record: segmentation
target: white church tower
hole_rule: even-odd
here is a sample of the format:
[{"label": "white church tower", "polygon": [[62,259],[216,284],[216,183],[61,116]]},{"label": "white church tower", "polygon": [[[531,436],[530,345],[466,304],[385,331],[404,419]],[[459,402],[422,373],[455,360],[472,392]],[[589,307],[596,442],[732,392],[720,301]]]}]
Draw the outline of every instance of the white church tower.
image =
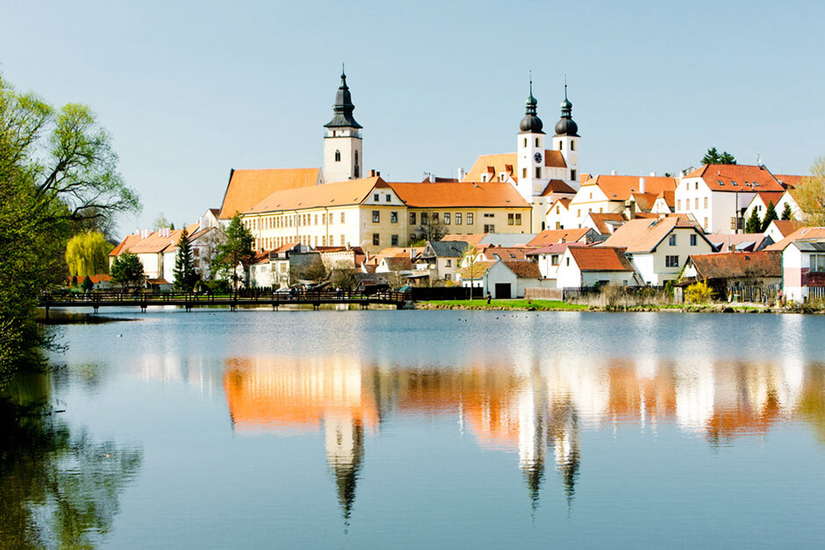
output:
[{"label": "white church tower", "polygon": [[343,181],[362,177],[362,168],[363,164],[361,126],[353,117],[354,106],[351,99],[351,95],[346,82],[346,76],[342,67],[341,83],[337,92],[333,119],[325,125],[326,131],[324,142],[324,157],[323,174],[325,182]]},{"label": "white church tower", "polygon": [[569,181],[565,182],[578,191],[579,166],[578,157],[580,136],[577,134],[578,129],[577,124],[572,119],[572,103],[568,100],[567,93],[567,85],[565,81],[565,96],[564,100],[561,104],[561,117],[554,128],[556,133],[553,139],[553,148],[560,151],[565,160],[569,174]]},{"label": "white church tower", "polygon": [[549,181],[549,174],[545,162],[545,134],[542,130],[543,124],[537,114],[537,100],[532,94],[532,80],[530,80],[530,93],[526,103],[526,110],[524,118],[520,122],[520,132],[518,136],[517,161],[518,165],[517,174],[517,188],[520,193],[533,207],[531,232],[538,232],[542,230],[542,223],[544,216],[542,201],[538,199],[544,191]]}]

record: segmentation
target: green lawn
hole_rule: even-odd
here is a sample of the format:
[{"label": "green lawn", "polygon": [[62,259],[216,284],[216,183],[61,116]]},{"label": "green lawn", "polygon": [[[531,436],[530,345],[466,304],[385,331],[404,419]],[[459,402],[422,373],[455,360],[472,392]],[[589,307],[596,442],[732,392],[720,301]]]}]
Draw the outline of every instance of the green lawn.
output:
[{"label": "green lawn", "polygon": [[528,301],[523,299],[505,300],[493,300],[488,305],[486,299],[477,299],[474,300],[426,301],[422,303],[444,308],[456,307],[465,308],[488,309],[517,309],[521,310],[525,309],[544,310],[584,310],[588,309],[588,305],[570,304],[562,301],[548,300],[532,300]]}]

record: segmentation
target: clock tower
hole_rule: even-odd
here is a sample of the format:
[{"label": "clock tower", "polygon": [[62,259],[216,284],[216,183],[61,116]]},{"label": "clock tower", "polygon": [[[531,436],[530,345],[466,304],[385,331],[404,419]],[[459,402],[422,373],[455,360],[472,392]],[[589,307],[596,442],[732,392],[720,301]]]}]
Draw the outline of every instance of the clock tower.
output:
[{"label": "clock tower", "polygon": [[517,162],[517,188],[524,199],[534,206],[532,231],[541,230],[541,221],[543,217],[538,199],[549,182],[548,171],[545,165],[545,134],[542,129],[544,125],[537,115],[537,101],[532,94],[532,80],[530,80],[530,93],[526,103],[526,110],[524,118],[520,121],[520,131],[518,135]]}]

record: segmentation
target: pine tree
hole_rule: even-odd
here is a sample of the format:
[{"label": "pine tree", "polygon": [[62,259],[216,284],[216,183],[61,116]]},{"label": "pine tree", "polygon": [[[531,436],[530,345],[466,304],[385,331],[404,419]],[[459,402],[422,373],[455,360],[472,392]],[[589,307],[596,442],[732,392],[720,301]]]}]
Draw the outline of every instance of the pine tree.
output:
[{"label": "pine tree", "polygon": [[177,251],[174,274],[174,290],[180,292],[191,292],[198,279],[198,276],[194,268],[193,256],[187,230],[184,228],[181,233],[177,246]]},{"label": "pine tree", "polygon": [[793,215],[790,204],[789,202],[786,202],[782,213],[781,219],[784,220],[791,220],[793,219]]},{"label": "pine tree", "polygon": [[746,223],[745,232],[748,233],[759,233],[761,229],[761,221],[758,213],[755,207],[751,214]]},{"label": "pine tree", "polygon": [[776,212],[775,206],[772,200],[768,204],[765,216],[762,222],[761,228],[761,232],[765,232],[772,221],[777,220],[778,216]]},{"label": "pine tree", "polygon": [[213,262],[219,269],[221,273],[233,283],[233,290],[237,291],[238,283],[241,278],[237,271],[239,264],[245,270],[255,256],[254,245],[255,240],[250,230],[244,226],[239,213],[235,213],[226,230],[227,242],[217,246],[218,253]]}]

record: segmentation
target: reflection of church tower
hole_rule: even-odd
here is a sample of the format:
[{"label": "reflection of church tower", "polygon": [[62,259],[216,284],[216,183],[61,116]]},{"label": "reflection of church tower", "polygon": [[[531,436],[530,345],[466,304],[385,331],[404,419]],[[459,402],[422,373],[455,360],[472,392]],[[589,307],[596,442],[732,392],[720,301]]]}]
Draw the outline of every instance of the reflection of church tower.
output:
[{"label": "reflection of church tower", "polygon": [[325,182],[334,182],[360,178],[362,173],[361,166],[363,166],[361,126],[353,117],[354,106],[349,89],[346,82],[346,76],[342,68],[341,83],[337,92],[333,119],[325,125],[326,131],[324,142],[324,165],[323,170]]},{"label": "reflection of church tower", "polygon": [[338,495],[338,500],[346,523],[348,524],[355,498],[356,485],[359,477],[364,455],[364,427],[361,420],[350,417],[342,417],[338,416],[325,419],[326,452],[328,464],[335,479]]},{"label": "reflection of church tower", "polygon": [[543,401],[537,398],[540,394],[531,385],[518,396],[519,420],[519,466],[524,476],[532,503],[533,510],[538,506],[540,489],[544,476],[547,444],[545,422],[545,409]]},{"label": "reflection of church tower", "polygon": [[580,462],[580,449],[578,415],[572,403],[569,403],[552,412],[553,418],[551,422],[549,437],[553,445],[557,471],[561,476],[568,507],[570,507],[575,495],[575,484],[578,477]]}]

